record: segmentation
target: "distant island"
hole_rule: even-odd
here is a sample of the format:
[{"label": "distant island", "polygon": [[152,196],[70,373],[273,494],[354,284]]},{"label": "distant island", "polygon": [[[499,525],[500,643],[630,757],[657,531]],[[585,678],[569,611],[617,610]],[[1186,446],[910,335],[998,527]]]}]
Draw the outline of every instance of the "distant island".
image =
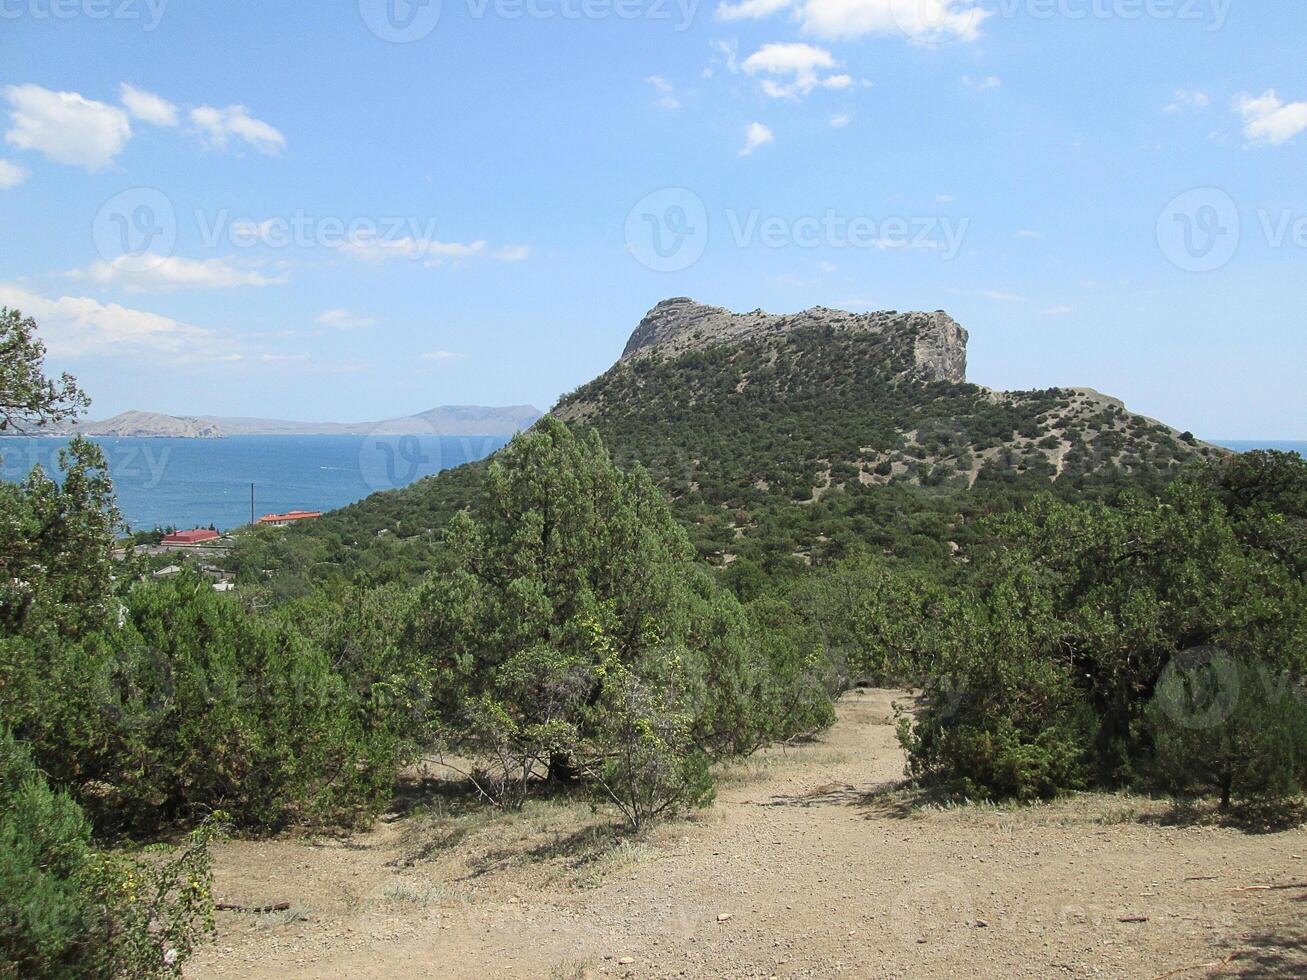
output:
[{"label": "distant island", "polygon": [[[209,416],[173,416],[154,412],[128,411],[101,421],[87,421],[41,429],[35,434],[52,437],[78,435],[115,438],[184,438],[213,439],[228,436],[281,435],[362,435],[511,436],[531,426],[543,413],[529,405],[495,407],[475,406],[441,406],[418,414],[375,422],[340,423],[330,422],[307,422],[260,418]],[[8,432],[4,435],[24,435],[17,432]]]}]

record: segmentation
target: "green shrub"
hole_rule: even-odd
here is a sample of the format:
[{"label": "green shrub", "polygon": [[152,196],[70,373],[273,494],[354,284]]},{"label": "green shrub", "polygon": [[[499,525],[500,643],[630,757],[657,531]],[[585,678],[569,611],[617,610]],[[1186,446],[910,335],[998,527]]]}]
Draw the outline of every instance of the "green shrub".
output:
[{"label": "green shrub", "polygon": [[214,593],[202,579],[182,574],[165,583],[138,587],[128,597],[119,623],[74,642],[21,636],[0,642],[0,671],[10,680],[0,691],[0,707],[18,734],[29,741],[42,768],[76,797],[102,831],[148,833],[174,821],[193,822],[220,808],[241,826],[269,830],[291,821],[348,818],[381,804],[392,786],[395,767],[395,736],[366,723],[370,704],[348,685],[324,653],[283,618],[251,616],[233,598]]},{"label": "green shrub", "polygon": [[1218,651],[1207,651],[1165,672],[1145,713],[1144,726],[1152,741],[1152,751],[1141,767],[1143,777],[1179,798],[1215,792],[1225,808],[1234,800],[1245,802],[1278,802],[1302,793],[1307,786],[1307,704],[1286,675],[1274,675],[1261,664],[1231,659]]},{"label": "green shrub", "polygon": [[0,976],[54,978],[177,977],[194,947],[212,931],[211,881],[208,848],[213,829],[203,828],[169,861],[154,864],[101,853],[92,848],[90,824],[74,801],[64,793],[52,790],[31,760],[30,753],[5,730],[0,730]]}]

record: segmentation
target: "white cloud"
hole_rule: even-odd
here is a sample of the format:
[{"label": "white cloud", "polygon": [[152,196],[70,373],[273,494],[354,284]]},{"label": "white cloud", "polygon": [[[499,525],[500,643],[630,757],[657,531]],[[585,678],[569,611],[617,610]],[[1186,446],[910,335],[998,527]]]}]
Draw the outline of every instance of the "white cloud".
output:
[{"label": "white cloud", "polygon": [[399,238],[381,238],[374,235],[360,235],[340,246],[341,251],[366,261],[381,262],[396,258],[419,259],[469,258],[485,252],[487,244],[483,239],[469,243],[443,242],[431,239],[409,237]]},{"label": "white cloud", "polygon": [[1014,237],[1021,239],[1038,239],[1043,237],[1041,232],[1030,229],[1021,229],[1016,232],[1015,233]]},{"label": "white cloud", "polygon": [[849,125],[852,118],[850,114],[846,113],[837,113],[830,117],[829,123],[832,128],[843,128]]},{"label": "white cloud", "polygon": [[745,144],[740,150],[738,155],[742,157],[752,154],[757,148],[774,141],[774,135],[768,127],[758,122],[753,122],[747,127]]},{"label": "white cloud", "polygon": [[0,159],[0,190],[10,189],[23,182],[29,174],[27,170],[9,161]]},{"label": "white cloud", "polygon": [[[733,40],[728,41],[715,41],[713,47],[720,57],[722,65],[732,74],[737,73],[739,69],[737,49],[737,43]],[[705,70],[705,74],[710,77],[717,62],[715,58],[713,63]]]},{"label": "white cloud", "polygon": [[1073,310],[1070,307],[1055,305],[1046,308],[1042,310],[1042,314],[1046,316],[1060,316],[1072,314]]},{"label": "white cloud", "polygon": [[191,289],[221,289],[248,286],[264,286],[285,284],[289,275],[268,276],[254,269],[241,267],[224,258],[197,260],[174,256],[162,256],[146,253],[140,255],[124,256],[116,262],[97,261],[85,269],[71,271],[67,275],[71,278],[109,286],[120,286],[131,292],[168,291]]},{"label": "white cloud", "polygon": [[55,162],[82,167],[93,172],[107,167],[123,149],[132,135],[128,115],[119,108],[87,99],[76,93],[50,91],[34,84],[8,86],[3,92],[11,107],[12,127],[6,134],[6,141],[19,148],[39,151]]},{"label": "white cloud", "polygon": [[664,109],[673,110],[680,108],[681,104],[676,96],[674,88],[666,79],[658,75],[652,75],[645,80],[660,93],[659,105]]},{"label": "white cloud", "polygon": [[768,43],[744,60],[743,69],[747,74],[772,76],[761,80],[762,90],[773,98],[795,98],[807,95],[816,87],[843,89],[852,85],[852,78],[846,74],[832,75],[822,78],[819,71],[834,69],[839,64],[829,52],[821,48],[802,43]]},{"label": "white cloud", "polygon": [[1173,101],[1163,108],[1165,112],[1174,113],[1184,110],[1199,110],[1207,107],[1210,103],[1210,98],[1206,93],[1196,90],[1179,89],[1175,93]]},{"label": "white cloud", "polygon": [[286,147],[287,141],[283,134],[267,123],[250,116],[247,107],[234,105],[223,108],[203,106],[191,110],[190,119],[197,129],[205,145],[212,149],[225,150],[233,138],[243,141],[259,152],[267,154],[277,154]]},{"label": "white cloud", "polygon": [[978,7],[969,0],[805,0],[798,12],[804,32],[828,39],[852,39],[869,34],[888,35],[900,34],[919,42],[958,40],[972,41],[978,39],[980,24],[993,13]]},{"label": "white cloud", "polygon": [[741,0],[741,2],[733,4],[726,2],[720,3],[715,12],[715,16],[718,20],[731,21],[749,19],[763,19],[789,7],[793,0]]},{"label": "white cloud", "polygon": [[440,350],[423,353],[420,358],[424,360],[440,362],[457,359],[463,356],[457,353]]},{"label": "white cloud", "polygon": [[528,259],[532,251],[529,245],[509,244],[491,250],[485,240],[477,240],[469,243],[445,242],[423,237],[384,238],[371,234],[362,234],[340,246],[340,250],[361,260],[378,263],[393,259],[423,260],[426,267],[439,266],[450,260],[461,260],[484,256],[501,262],[518,262]]},{"label": "white cloud", "polygon": [[377,321],[374,317],[356,314],[342,308],[338,308],[325,311],[315,318],[315,323],[339,329],[360,329],[375,326]]},{"label": "white cloud", "polygon": [[64,296],[57,299],[48,299],[15,287],[0,285],[0,304],[18,309],[40,322],[42,338],[53,356],[78,357],[109,354],[164,354],[183,360],[233,358],[213,332],[160,315],[112,304],[103,304],[91,298]]},{"label": "white cloud", "polygon": [[1262,145],[1280,145],[1288,142],[1307,129],[1307,102],[1284,103],[1278,97],[1274,89],[1269,89],[1261,97],[1253,97],[1245,93],[1235,99],[1235,109],[1244,119],[1244,135],[1252,143]]},{"label": "white cloud", "polygon": [[121,100],[128,113],[134,118],[152,125],[164,127],[175,127],[178,123],[178,109],[176,105],[157,95],[137,88],[124,82],[120,87]]},{"label": "white cloud", "polygon": [[949,194],[937,194],[935,197],[935,203],[938,204],[943,205],[952,203],[956,201],[956,197]]},{"label": "white cloud", "polygon": [[974,78],[965,74],[962,78],[963,85],[978,91],[983,91],[995,89],[1002,85],[1001,79],[994,75],[989,75],[983,78]]}]

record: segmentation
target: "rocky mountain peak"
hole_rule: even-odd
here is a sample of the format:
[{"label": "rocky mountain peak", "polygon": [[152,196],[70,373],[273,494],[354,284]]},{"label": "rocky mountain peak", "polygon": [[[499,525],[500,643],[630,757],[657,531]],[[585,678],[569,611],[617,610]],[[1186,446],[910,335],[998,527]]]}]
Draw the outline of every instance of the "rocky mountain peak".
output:
[{"label": "rocky mountain peak", "polygon": [[944,311],[918,312],[879,311],[859,314],[819,306],[789,315],[768,314],[760,309],[738,314],[724,308],[701,304],[685,296],[662,300],[648,312],[632,334],[620,359],[626,361],[646,356],[675,357],[691,351],[733,344],[810,328],[831,328],[842,331],[894,332],[911,331],[915,333],[914,351],[918,376],[927,381],[965,382],[967,332]]}]

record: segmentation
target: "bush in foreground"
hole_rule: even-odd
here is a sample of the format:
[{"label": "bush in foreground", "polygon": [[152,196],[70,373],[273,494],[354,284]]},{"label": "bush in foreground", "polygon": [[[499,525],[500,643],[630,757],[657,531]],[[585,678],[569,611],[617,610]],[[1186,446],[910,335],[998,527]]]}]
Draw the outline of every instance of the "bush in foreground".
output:
[{"label": "bush in foreground", "polygon": [[99,852],[92,846],[90,823],[68,795],[51,789],[32,761],[30,753],[5,730],[0,730],[0,976],[57,978],[176,977],[195,946],[211,932],[213,914],[208,846],[212,829],[198,830],[171,860],[159,864],[139,862]]}]

